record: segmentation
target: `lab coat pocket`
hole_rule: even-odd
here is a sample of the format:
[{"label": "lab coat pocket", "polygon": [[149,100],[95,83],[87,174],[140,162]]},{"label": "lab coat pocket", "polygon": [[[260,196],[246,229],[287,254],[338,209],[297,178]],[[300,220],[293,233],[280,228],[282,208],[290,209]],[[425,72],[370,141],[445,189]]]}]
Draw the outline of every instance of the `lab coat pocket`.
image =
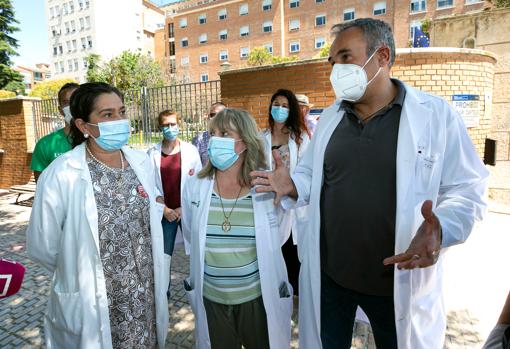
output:
[{"label": "lab coat pocket", "polygon": [[426,154],[419,153],[417,157],[415,172],[415,191],[418,193],[427,193],[431,191],[432,180],[439,156],[438,154],[424,155]]},{"label": "lab coat pocket", "polygon": [[76,335],[80,335],[82,330],[83,321],[82,300],[79,292],[66,293],[54,291],[50,294],[50,302],[48,308],[48,318],[52,325],[62,331],[66,331]]},{"label": "lab coat pocket", "polygon": [[197,309],[197,305],[195,289],[191,286],[190,279],[188,278],[183,281],[184,287],[188,300],[193,312],[196,314]]},{"label": "lab coat pocket", "polygon": [[279,291],[279,295],[280,307],[283,323],[284,323],[291,318],[293,310],[293,293],[292,286],[288,282],[284,281],[280,284]]}]

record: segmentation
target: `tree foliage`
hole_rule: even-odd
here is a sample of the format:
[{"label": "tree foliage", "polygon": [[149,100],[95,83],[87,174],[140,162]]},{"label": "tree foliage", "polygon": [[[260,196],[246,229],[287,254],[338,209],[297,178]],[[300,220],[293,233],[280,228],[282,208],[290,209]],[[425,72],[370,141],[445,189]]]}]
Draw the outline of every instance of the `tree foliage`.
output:
[{"label": "tree foliage", "polygon": [[16,93],[15,93],[11,91],[4,90],[0,90],[0,99],[2,99],[11,98],[16,96]]},{"label": "tree foliage", "polygon": [[299,60],[297,56],[282,57],[278,56],[274,56],[264,47],[257,47],[252,49],[248,57],[247,62],[248,66],[258,66],[282,63],[295,61]]},{"label": "tree foliage", "polygon": [[497,8],[506,8],[510,7],[510,0],[490,0],[490,2],[494,4]]},{"label": "tree foliage", "polygon": [[134,89],[144,87],[158,87],[164,85],[163,74],[160,65],[151,58],[138,52],[124,51],[118,56],[107,62],[102,62],[99,55],[90,55],[88,58],[87,81],[92,82],[105,82],[115,86],[122,90]]},{"label": "tree foliage", "polygon": [[18,55],[15,50],[18,46],[18,42],[11,34],[19,30],[19,28],[14,25],[19,23],[14,16],[14,10],[10,0],[0,0],[0,88],[2,88],[12,81],[22,81],[22,76],[10,67],[12,63],[11,56]]},{"label": "tree foliage", "polygon": [[315,57],[316,58],[322,58],[329,57],[329,52],[331,47],[331,43],[327,43],[321,48],[319,52]]},{"label": "tree foliage", "polygon": [[42,99],[48,99],[57,97],[58,92],[63,85],[70,82],[77,82],[72,79],[60,79],[58,80],[47,80],[36,84],[34,88],[30,92],[29,96],[34,97],[38,97]]}]

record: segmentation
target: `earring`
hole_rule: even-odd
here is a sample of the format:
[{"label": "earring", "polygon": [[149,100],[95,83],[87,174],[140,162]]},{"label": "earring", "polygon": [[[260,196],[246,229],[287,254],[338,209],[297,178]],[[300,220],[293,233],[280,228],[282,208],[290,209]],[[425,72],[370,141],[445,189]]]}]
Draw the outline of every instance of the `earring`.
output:
[{"label": "earring", "polygon": [[84,133],[83,135],[85,139],[88,139],[89,135],[88,133]]}]

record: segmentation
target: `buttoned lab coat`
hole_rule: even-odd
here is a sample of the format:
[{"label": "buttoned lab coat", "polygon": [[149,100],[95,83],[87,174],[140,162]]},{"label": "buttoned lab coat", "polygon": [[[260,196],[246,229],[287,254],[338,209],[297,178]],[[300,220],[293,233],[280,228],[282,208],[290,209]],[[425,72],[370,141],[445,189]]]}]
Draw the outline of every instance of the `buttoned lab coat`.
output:
[{"label": "buttoned lab coat", "polygon": [[[287,241],[292,231],[293,244],[297,245],[300,241],[299,236],[306,232],[300,230],[304,227],[304,223],[308,218],[308,206],[302,206],[291,210],[279,210],[280,214],[284,215],[280,218],[281,224],[281,230],[286,234],[285,241]],[[290,165],[289,172],[293,173],[296,167],[306,150],[310,142],[310,138],[306,132],[302,132],[302,143],[298,146],[292,134],[289,138],[288,144],[290,156]],[[263,137],[265,145],[266,158],[272,159],[272,135],[269,129],[263,132]]]},{"label": "buttoned lab coat", "polygon": [[[89,170],[86,160],[85,147],[83,143],[71,151],[60,156],[43,172],[39,180],[27,233],[27,250],[30,256],[53,273],[48,305],[44,319],[46,342],[47,348],[112,348],[110,321],[105,279],[99,248],[98,213]],[[160,349],[164,349],[169,319],[166,291],[169,283],[169,274],[164,265],[169,265],[170,259],[163,251],[163,238],[161,222],[163,205],[156,203],[154,189],[154,179],[151,162],[145,153],[123,147],[122,151],[150,199],[150,224],[152,253],[154,268],[154,287],[158,345]]]},{"label": "buttoned lab coat", "polygon": [[[465,242],[470,233],[477,218],[481,220],[486,208],[485,195],[489,173],[480,160],[470,139],[460,116],[442,99],[406,86],[406,95],[400,119],[397,150],[397,193],[395,239],[395,254],[405,252],[422,222],[421,207],[425,200],[432,200],[435,213],[439,219],[442,227],[442,248]],[[320,329],[320,274],[320,200],[323,177],[324,154],[332,134],[344,115],[344,111],[339,111],[340,102],[337,101],[323,112],[307,152],[296,168],[292,177],[298,192],[298,202],[287,197],[282,200],[283,207],[291,207],[309,203],[309,218],[302,241],[298,246],[302,260],[300,277],[299,330],[301,348],[321,348]],[[443,348],[446,317],[442,294],[442,255],[436,264],[426,268],[410,270],[395,270],[394,283],[394,296],[396,327],[399,348],[418,349],[428,349]]]},{"label": "buttoned lab coat", "polygon": [[[293,302],[292,291],[292,286],[288,283],[287,272],[281,249],[285,236],[279,229],[277,208],[273,204],[274,195],[268,194],[252,194],[255,226],[256,246],[263,301],[266,312],[270,347],[276,349],[290,348],[291,328],[291,318]],[[190,268],[190,275],[185,286],[188,298],[195,316],[195,331],[196,347],[200,349],[211,348],[206,314],[203,299],[203,283],[207,224],[214,181],[208,178],[200,179],[194,177],[186,183],[182,204],[182,225],[185,238],[191,242]],[[284,286],[288,291],[288,295],[281,295],[280,290]]]},{"label": "buttoned lab coat", "polygon": [[[182,204],[183,193],[183,189],[187,181],[198,174],[202,167],[200,156],[196,147],[189,143],[180,140],[181,162],[181,185],[180,189],[181,195],[181,202]],[[164,196],[161,174],[161,149],[162,143],[160,142],[148,150],[148,154],[152,161],[155,167],[154,176],[155,174],[156,192],[157,196]],[[184,238],[185,253],[189,255],[190,251],[189,241]],[[180,227],[178,229],[178,233],[182,231]]]}]

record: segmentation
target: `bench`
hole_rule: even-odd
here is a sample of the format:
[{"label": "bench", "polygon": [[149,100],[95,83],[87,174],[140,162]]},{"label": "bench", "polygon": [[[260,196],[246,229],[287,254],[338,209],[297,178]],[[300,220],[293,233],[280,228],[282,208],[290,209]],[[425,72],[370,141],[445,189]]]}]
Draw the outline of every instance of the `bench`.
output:
[{"label": "bench", "polygon": [[31,177],[30,181],[27,183],[23,185],[15,185],[10,187],[9,190],[10,193],[18,194],[15,204],[19,204],[20,203],[19,198],[20,200],[21,195],[25,194],[32,195],[29,199],[33,197],[35,195],[36,187],[36,183],[34,177]]}]

